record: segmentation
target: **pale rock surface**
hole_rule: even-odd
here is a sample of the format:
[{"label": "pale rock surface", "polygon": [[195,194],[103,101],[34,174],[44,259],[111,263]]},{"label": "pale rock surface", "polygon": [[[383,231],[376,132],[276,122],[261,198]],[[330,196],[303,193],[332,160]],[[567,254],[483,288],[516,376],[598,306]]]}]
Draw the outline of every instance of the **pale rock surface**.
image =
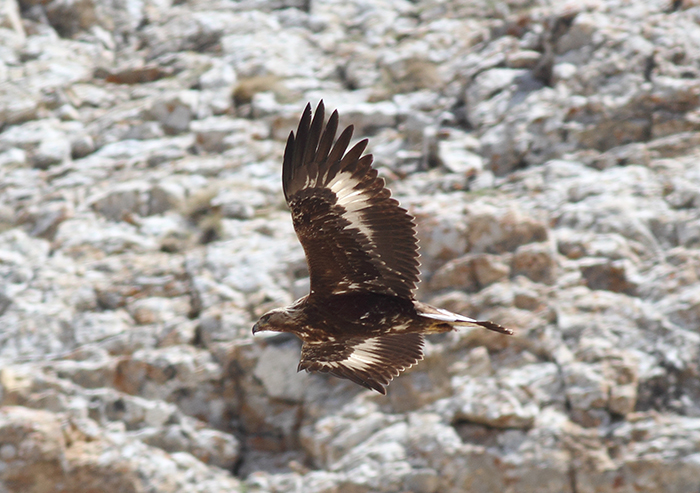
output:
[{"label": "pale rock surface", "polygon": [[[258,0],[246,2],[143,0],[117,2],[4,0],[0,10],[0,491],[210,492],[309,493],[620,492],[695,492],[700,474],[700,170],[697,149],[700,144],[700,36],[696,2],[594,0],[565,5],[544,1],[343,1]],[[308,270],[283,199],[280,180],[283,144],[304,106],[322,99],[355,129],[354,140],[368,138],[378,171],[402,205],[415,215],[422,256],[421,299],[468,316],[493,320],[516,330],[512,339],[477,328],[428,337],[423,361],[390,384],[386,398],[327,375],[296,373],[300,343],[288,335],[250,336],[259,315],[308,293]]]}]

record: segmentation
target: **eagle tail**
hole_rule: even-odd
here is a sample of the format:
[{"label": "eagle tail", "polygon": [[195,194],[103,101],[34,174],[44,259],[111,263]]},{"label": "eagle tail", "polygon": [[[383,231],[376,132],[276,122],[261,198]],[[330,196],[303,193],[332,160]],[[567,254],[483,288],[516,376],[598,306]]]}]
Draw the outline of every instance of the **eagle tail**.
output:
[{"label": "eagle tail", "polygon": [[490,321],[482,321],[469,318],[449,311],[444,309],[438,308],[422,303],[416,303],[416,307],[419,315],[437,321],[429,327],[437,332],[443,332],[446,325],[452,328],[463,327],[481,327],[496,332],[507,335],[513,335],[512,330]]}]

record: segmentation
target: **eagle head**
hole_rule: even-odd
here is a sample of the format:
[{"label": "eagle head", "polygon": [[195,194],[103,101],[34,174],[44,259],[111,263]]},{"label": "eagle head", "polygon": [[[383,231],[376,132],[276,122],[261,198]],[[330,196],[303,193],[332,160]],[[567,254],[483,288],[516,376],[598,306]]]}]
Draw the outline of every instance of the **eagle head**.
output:
[{"label": "eagle head", "polygon": [[293,327],[297,326],[297,321],[294,315],[296,311],[286,308],[278,308],[265,313],[252,328],[253,334],[263,331],[292,332]]}]

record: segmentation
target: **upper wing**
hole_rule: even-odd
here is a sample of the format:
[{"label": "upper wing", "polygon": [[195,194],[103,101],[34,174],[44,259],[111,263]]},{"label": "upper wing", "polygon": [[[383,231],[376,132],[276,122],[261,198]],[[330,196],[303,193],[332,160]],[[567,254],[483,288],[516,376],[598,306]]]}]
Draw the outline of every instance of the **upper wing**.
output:
[{"label": "upper wing", "polygon": [[351,338],[344,341],[304,342],[298,370],[326,372],[341,378],[345,378],[367,388],[375,390],[382,394],[386,394],[385,386],[402,371],[409,368],[422,359],[423,336],[416,333],[385,335],[368,338]]},{"label": "upper wing", "polygon": [[414,220],[398,203],[384,186],[384,181],[371,166],[372,155],[362,155],[368,140],[362,140],[346,153],[353,131],[353,126],[347,127],[334,143],[338,122],[338,113],[334,111],[324,129],[324,104],[320,101],[312,122],[310,104],[305,108],[296,133],[290,133],[285,151],[283,167],[283,187],[286,200],[291,210],[295,230],[305,252],[309,268],[312,294],[327,295],[359,291],[368,291],[410,298],[418,280],[418,251]]}]

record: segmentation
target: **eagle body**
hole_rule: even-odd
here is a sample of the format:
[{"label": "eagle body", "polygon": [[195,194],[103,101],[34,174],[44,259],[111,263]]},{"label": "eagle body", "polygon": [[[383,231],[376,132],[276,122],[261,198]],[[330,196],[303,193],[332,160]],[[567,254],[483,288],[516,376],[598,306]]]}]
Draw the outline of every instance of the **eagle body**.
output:
[{"label": "eagle body", "polygon": [[311,119],[311,106],[307,105],[296,132],[290,133],[285,151],[282,176],[284,194],[291,211],[294,228],[304,249],[309,269],[310,293],[286,308],[278,308],[263,315],[253,328],[253,333],[266,330],[293,333],[304,341],[298,370],[327,372],[384,394],[391,380],[423,358],[424,334],[447,332],[461,326],[479,326],[505,334],[513,334],[510,330],[488,321],[479,321],[422,303],[413,297],[419,273],[418,250],[414,219],[395,201],[372,165],[372,155],[362,155],[368,141],[364,140],[347,150],[354,129],[350,125],[335,139],[339,116],[335,111],[324,126],[324,107],[321,101]]},{"label": "eagle body", "polygon": [[395,296],[371,293],[348,293],[327,297],[310,295],[300,300],[298,327],[291,331],[304,340],[310,335],[319,340],[334,338],[339,341],[350,332],[359,337],[369,337],[390,334],[425,333],[438,333],[452,330],[452,325],[420,314],[414,302]]}]

